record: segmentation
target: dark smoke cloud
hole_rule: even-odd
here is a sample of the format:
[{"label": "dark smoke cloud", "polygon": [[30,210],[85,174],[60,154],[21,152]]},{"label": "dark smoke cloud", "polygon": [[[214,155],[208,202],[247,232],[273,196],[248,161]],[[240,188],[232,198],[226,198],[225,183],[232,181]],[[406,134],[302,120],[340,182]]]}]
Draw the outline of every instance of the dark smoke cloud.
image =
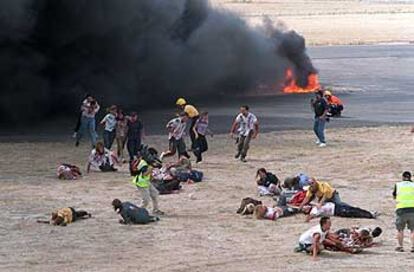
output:
[{"label": "dark smoke cloud", "polygon": [[206,0],[5,0],[1,0],[0,8],[0,121],[17,123],[26,120],[38,120],[73,111],[78,106],[80,98],[85,92],[93,93],[103,105],[111,103],[126,105],[134,105],[147,108],[169,102],[177,96],[204,96],[245,92],[254,88],[259,84],[273,85],[277,80],[282,81],[287,66],[293,67],[302,85],[306,84],[307,74],[315,70],[305,52],[305,40],[294,32],[287,32],[273,26],[267,19],[261,27],[253,29],[235,14],[222,10],[212,9]]}]

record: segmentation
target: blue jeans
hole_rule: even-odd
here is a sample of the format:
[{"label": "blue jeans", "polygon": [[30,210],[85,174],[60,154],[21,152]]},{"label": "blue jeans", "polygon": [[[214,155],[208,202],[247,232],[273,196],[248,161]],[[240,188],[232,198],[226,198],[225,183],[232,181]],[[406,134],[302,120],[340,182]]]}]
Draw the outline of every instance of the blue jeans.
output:
[{"label": "blue jeans", "polygon": [[325,137],[324,133],[326,121],[325,119],[322,119],[318,117],[315,117],[314,122],[314,131],[317,137],[321,143],[325,143]]},{"label": "blue jeans", "polygon": [[77,134],[77,141],[79,141],[82,137],[86,130],[89,134],[92,146],[95,146],[96,144],[97,138],[96,127],[95,118],[87,117],[83,116],[82,115],[80,128]]}]

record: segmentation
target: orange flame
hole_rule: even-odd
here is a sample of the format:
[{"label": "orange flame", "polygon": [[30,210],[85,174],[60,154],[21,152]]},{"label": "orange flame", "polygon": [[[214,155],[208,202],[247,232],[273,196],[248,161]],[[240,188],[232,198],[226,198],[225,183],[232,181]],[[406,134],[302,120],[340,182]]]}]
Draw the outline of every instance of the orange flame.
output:
[{"label": "orange flame", "polygon": [[314,74],[309,74],[308,79],[308,85],[305,87],[301,87],[296,84],[296,80],[292,71],[289,67],[286,71],[285,82],[285,87],[283,87],[283,92],[286,93],[306,93],[313,92],[320,88],[320,85],[318,76],[315,72]]}]

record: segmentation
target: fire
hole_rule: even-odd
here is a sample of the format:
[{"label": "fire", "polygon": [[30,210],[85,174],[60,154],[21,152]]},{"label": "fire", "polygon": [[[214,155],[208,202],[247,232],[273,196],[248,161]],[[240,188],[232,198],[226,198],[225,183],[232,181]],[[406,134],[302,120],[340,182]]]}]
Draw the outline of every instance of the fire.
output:
[{"label": "fire", "polygon": [[285,85],[283,88],[283,92],[286,93],[306,93],[313,92],[319,88],[320,88],[319,79],[317,74],[309,74],[308,79],[308,85],[305,87],[301,87],[296,84],[296,80],[292,71],[289,67],[286,72],[285,81]]}]

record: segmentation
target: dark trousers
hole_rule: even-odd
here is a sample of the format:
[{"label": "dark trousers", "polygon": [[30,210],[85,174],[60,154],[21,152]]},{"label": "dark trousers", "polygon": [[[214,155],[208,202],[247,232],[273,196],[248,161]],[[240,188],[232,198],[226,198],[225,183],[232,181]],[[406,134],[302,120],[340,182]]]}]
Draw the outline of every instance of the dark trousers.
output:
[{"label": "dark trousers", "polygon": [[351,206],[347,204],[335,204],[335,216],[353,218],[365,218],[370,219],[374,218],[372,214],[370,212],[360,208]]},{"label": "dark trousers", "polygon": [[237,146],[238,154],[242,157],[240,158],[245,158],[247,155],[248,150],[249,150],[251,138],[252,138],[252,132],[253,134],[252,130],[247,136],[239,136],[237,142]]},{"label": "dark trousers", "polygon": [[127,149],[130,157],[130,161],[132,161],[137,154],[141,147],[141,140],[139,139],[128,139],[127,144]]},{"label": "dark trousers", "polygon": [[182,138],[177,140],[176,139],[172,137],[169,141],[169,149],[164,155],[164,157],[169,157],[174,155],[177,153],[178,153],[178,157],[183,156],[187,158],[191,158],[190,157],[186,150],[186,146],[184,141]]},{"label": "dark trousers", "polygon": [[104,130],[103,135],[104,144],[105,148],[110,149],[111,149],[113,143],[115,138],[116,134],[115,130],[111,131]]},{"label": "dark trousers", "polygon": [[191,142],[191,149],[195,149],[196,147],[196,137],[194,132],[193,129],[195,125],[197,120],[198,120],[199,116],[198,116],[191,118],[191,122],[190,126],[189,131]]},{"label": "dark trousers", "polygon": [[196,155],[197,161],[202,161],[202,153],[206,152],[208,149],[208,144],[205,136],[200,134],[199,133],[199,137],[196,140],[193,150],[195,157]]},{"label": "dark trousers", "polygon": [[77,211],[75,209],[71,207],[68,207],[71,209],[72,213],[72,221],[75,221],[81,219],[85,219],[89,217],[89,213],[85,211],[81,210]]},{"label": "dark trousers", "polygon": [[330,114],[333,116],[340,116],[343,109],[343,105],[330,105],[329,110]]}]

